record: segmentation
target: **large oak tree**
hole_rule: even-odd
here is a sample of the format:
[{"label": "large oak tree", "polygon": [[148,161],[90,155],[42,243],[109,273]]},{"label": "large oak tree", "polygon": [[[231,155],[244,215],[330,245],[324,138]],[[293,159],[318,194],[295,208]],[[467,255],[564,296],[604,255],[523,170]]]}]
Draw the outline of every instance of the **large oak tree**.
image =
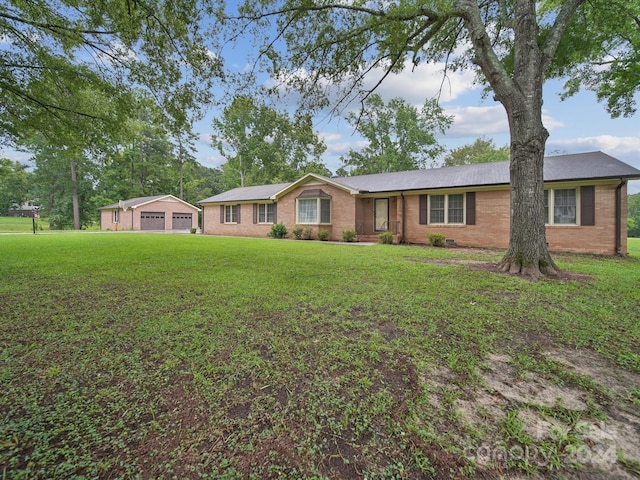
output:
[{"label": "large oak tree", "polygon": [[[280,82],[303,93],[304,100],[317,105],[337,104],[370,94],[373,88],[363,88],[364,80],[378,73],[376,87],[389,75],[423,62],[446,61],[448,69],[475,68],[480,79],[489,86],[506,111],[510,130],[511,222],[509,248],[500,264],[504,271],[533,275],[552,274],[557,268],[547,250],[543,209],[543,157],[548,134],[541,116],[544,80],[551,77],[578,78],[585,82],[568,82],[567,94],[584,85],[596,88],[600,97],[608,99],[612,113],[633,113],[633,94],[640,84],[636,62],[640,45],[640,3],[620,0],[441,0],[351,1],[265,0],[261,2],[245,1],[235,20],[260,35],[258,51],[266,69]],[[343,94],[336,97],[333,89],[338,84],[344,86]]]}]

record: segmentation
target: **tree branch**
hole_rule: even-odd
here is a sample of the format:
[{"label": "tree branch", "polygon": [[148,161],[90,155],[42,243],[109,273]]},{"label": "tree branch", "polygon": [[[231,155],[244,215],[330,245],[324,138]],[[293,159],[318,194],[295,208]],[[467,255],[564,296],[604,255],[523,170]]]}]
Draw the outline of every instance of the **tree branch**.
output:
[{"label": "tree branch", "polygon": [[579,6],[584,3],[585,0],[565,0],[555,19],[554,23],[547,38],[541,53],[543,54],[541,67],[543,74],[548,69],[552,62],[564,33],[571,20],[572,17]]},{"label": "tree branch", "polygon": [[485,77],[489,83],[497,98],[506,108],[505,101],[508,105],[508,98],[515,90],[514,83],[493,48],[492,43],[483,23],[478,5],[475,1],[469,0],[460,0],[454,3],[459,16],[463,19],[465,26],[469,32],[469,36],[474,48],[476,58],[472,60],[476,65],[480,66]]}]

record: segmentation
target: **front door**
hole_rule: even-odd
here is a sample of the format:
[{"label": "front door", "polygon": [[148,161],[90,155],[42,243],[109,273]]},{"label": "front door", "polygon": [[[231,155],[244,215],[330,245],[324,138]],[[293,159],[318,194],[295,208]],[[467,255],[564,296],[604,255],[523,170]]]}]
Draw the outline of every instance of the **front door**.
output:
[{"label": "front door", "polygon": [[389,231],[389,199],[375,199],[374,212],[374,230],[378,232]]}]

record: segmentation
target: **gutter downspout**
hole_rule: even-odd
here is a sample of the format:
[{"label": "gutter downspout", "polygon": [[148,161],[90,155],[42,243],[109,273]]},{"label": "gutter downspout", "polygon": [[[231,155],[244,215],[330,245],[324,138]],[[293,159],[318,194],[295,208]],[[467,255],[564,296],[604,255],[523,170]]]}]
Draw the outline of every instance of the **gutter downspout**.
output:
[{"label": "gutter downspout", "polygon": [[621,178],[621,182],[616,188],[616,194],[615,217],[615,243],[616,254],[622,257],[626,257],[625,253],[622,250],[622,192],[622,187],[626,185],[626,179]]},{"label": "gutter downspout", "polygon": [[405,200],[404,191],[399,194],[401,195],[402,203],[402,215],[401,219],[402,223],[401,228],[401,234],[400,243],[403,244],[405,243],[405,218],[406,204]]}]

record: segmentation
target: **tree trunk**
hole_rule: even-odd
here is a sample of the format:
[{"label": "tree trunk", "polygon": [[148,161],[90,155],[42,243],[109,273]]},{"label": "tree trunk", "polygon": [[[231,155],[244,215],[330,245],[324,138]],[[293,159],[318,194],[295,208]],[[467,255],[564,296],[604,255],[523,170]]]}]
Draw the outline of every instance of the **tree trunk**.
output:
[{"label": "tree trunk", "polygon": [[501,271],[535,277],[555,274],[558,270],[548,251],[546,239],[544,205],[543,167],[545,142],[548,134],[540,122],[536,134],[527,128],[530,124],[511,127],[510,195],[511,208],[510,215],[510,236],[508,250],[499,265]]},{"label": "tree trunk", "polygon": [[71,172],[72,194],[72,202],[73,216],[74,230],[80,230],[80,216],[79,207],[78,192],[77,177],[76,164],[74,160],[71,160],[70,165]]},{"label": "tree trunk", "polygon": [[558,269],[548,252],[545,227],[543,169],[545,144],[548,137],[548,132],[542,123],[542,89],[544,78],[543,56],[537,42],[538,30],[534,2],[527,0],[520,0],[515,3],[514,48],[514,64],[513,81],[509,85],[508,91],[496,91],[498,98],[504,106],[508,116],[511,142],[510,175],[510,237],[508,250],[499,265],[502,271],[536,277],[557,273]]}]

